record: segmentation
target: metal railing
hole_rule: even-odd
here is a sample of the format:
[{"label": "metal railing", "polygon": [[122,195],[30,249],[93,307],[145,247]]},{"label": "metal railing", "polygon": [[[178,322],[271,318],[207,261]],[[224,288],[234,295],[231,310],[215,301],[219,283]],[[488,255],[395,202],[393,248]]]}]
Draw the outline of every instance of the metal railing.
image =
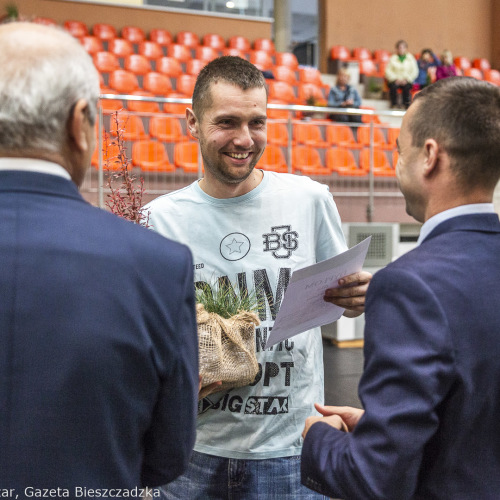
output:
[{"label": "metal railing", "polygon": [[[352,188],[354,181],[347,179],[340,179],[332,174],[331,178],[322,177],[322,182],[335,186],[335,197],[367,198],[366,217],[368,221],[374,220],[374,214],[375,198],[394,197],[401,196],[395,180],[389,182],[389,186],[385,185],[383,189],[378,189],[376,185],[376,177],[374,173],[374,133],[375,127],[384,127],[374,122],[377,117],[388,117],[400,119],[404,115],[404,111],[378,111],[371,109],[338,108],[301,105],[292,105],[269,103],[267,109],[288,111],[288,119],[269,119],[270,122],[281,122],[286,124],[288,131],[288,142],[286,148],[286,154],[288,170],[292,174],[293,126],[298,123],[308,123],[303,120],[298,120],[294,115],[299,114],[305,117],[312,115],[325,118],[325,122],[320,121],[312,121],[311,123],[323,125],[329,124],[336,125],[333,121],[326,122],[329,114],[358,115],[365,119],[365,123],[338,123],[338,125],[347,125],[351,127],[370,127],[369,158],[369,169],[368,174],[361,184],[356,181],[356,189]],[[103,100],[139,101],[152,102],[160,104],[190,104],[192,99],[154,97],[133,95],[103,94],[99,97]],[[100,153],[97,168],[97,187],[91,183],[84,183],[82,191],[97,192],[97,204],[103,208],[106,189],[105,185],[103,157]],[[157,185],[150,183],[148,191],[152,194],[159,194],[167,192],[192,182],[192,175],[179,178],[170,183],[165,175],[165,181]],[[99,106],[99,130],[98,137],[99,151],[103,151],[103,131],[106,130],[105,118],[109,116],[109,112],[105,112]],[[135,113],[124,108],[125,113],[139,115],[144,120],[153,115]],[[198,177],[202,176],[202,168],[201,155],[198,153]],[[173,178],[171,173],[169,179]]]}]

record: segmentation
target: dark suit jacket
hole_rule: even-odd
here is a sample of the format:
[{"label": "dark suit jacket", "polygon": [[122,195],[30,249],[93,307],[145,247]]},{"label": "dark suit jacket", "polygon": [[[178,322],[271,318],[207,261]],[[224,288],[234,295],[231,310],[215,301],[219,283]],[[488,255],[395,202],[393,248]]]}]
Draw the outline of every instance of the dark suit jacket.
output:
[{"label": "dark suit jacket", "polygon": [[371,282],[367,296],[365,338],[365,365],[359,388],[360,398],[366,411],[352,434],[340,432],[323,423],[313,424],[305,440],[302,457],[302,480],[304,484],[327,495],[349,499],[476,499],[500,499],[500,223],[496,214],[461,215],[448,220],[436,227],[420,246],[376,274]]},{"label": "dark suit jacket", "polygon": [[0,482],[1,488],[16,488],[21,499],[25,487],[46,488],[127,488],[164,484],[182,473],[187,465],[194,442],[198,380],[197,340],[191,255],[188,248],[90,205],[83,200],[73,183],[57,176],[25,172],[3,171],[0,175]]}]

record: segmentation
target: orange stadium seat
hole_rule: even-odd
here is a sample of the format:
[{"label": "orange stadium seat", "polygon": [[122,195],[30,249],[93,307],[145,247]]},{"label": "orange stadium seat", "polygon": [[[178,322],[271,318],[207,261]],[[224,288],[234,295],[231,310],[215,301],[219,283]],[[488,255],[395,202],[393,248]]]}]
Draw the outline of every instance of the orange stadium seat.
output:
[{"label": "orange stadium seat", "polygon": [[121,33],[122,38],[127,40],[134,44],[138,44],[145,40],[146,38],[144,31],[140,28],[136,26],[126,26],[122,28]]},{"label": "orange stadium seat", "polygon": [[118,69],[111,72],[109,76],[109,86],[113,89],[120,93],[125,94],[130,94],[139,88],[139,84],[136,75],[133,73],[122,69]]},{"label": "orange stadium seat", "polygon": [[[378,148],[387,149],[393,149],[393,146],[388,146],[387,142],[383,133],[381,129],[377,127],[373,127],[373,133],[374,147]],[[363,147],[369,147],[370,143],[371,127],[365,127],[358,127],[357,132],[358,143]]]},{"label": "orange stadium seat", "polygon": [[328,145],[339,146],[344,148],[355,149],[361,149],[361,145],[357,142],[355,138],[352,130],[349,126],[345,125],[330,125],[326,127],[326,141],[330,144]]},{"label": "orange stadium seat", "polygon": [[295,104],[297,100],[295,94],[293,87],[289,83],[281,81],[276,81],[270,80],[268,84],[269,90],[269,99],[278,99],[285,102],[289,104]]},{"label": "orange stadium seat", "polygon": [[400,132],[400,128],[392,128],[392,127],[387,129],[387,142],[388,148],[394,149],[398,146],[397,145],[396,141],[399,136]]},{"label": "orange stadium seat", "polygon": [[197,48],[200,44],[200,40],[197,34],[193,32],[189,31],[179,31],[176,36],[176,43],[183,45],[190,48]]},{"label": "orange stadium seat", "polygon": [[[122,168],[122,164],[119,159],[120,153],[120,149],[117,143],[109,138],[108,139],[107,147],[104,136],[103,139],[102,163],[104,169],[113,170],[119,170]],[[99,144],[96,144],[96,147],[93,153],[91,160],[91,165],[98,169],[100,155],[99,148]]]},{"label": "orange stadium seat", "polygon": [[[163,109],[165,113],[176,115],[182,115],[184,118],[186,114],[186,108],[191,106],[190,104],[182,103],[163,103]],[[172,92],[165,97],[170,98],[178,98],[185,99],[190,97],[178,92]]]},{"label": "orange stadium seat", "polygon": [[121,131],[122,137],[125,140],[129,141],[140,140],[148,138],[148,134],[146,134],[142,119],[138,116],[123,112],[118,114],[117,121],[113,120],[110,129],[112,135],[117,136],[119,131]]},{"label": "orange stadium seat", "polygon": [[259,38],[254,40],[254,42],[253,46],[254,50],[265,51],[272,55],[276,52],[274,43],[271,39],[265,38]]},{"label": "orange stadium seat", "polygon": [[149,34],[149,39],[154,42],[163,47],[167,46],[173,43],[173,38],[171,34],[168,30],[164,29],[152,29]]},{"label": "orange stadium seat", "polygon": [[269,144],[264,151],[262,155],[257,164],[257,168],[262,168],[260,169],[271,171],[283,173],[287,173],[288,169],[284,154],[281,148],[277,145],[273,144]]},{"label": "orange stadium seat", "polygon": [[378,49],[374,51],[373,56],[374,61],[380,64],[381,63],[386,63],[389,61],[391,54],[389,51],[382,49]]},{"label": "orange stadium seat", "polygon": [[198,142],[183,142],[175,145],[174,150],[174,163],[177,168],[181,168],[184,172],[189,173],[198,173],[198,163],[199,159],[198,150]]},{"label": "orange stadium seat", "polygon": [[117,31],[112,25],[104,23],[98,23],[93,26],[92,30],[92,34],[102,40],[108,41],[113,39],[117,37]]},{"label": "orange stadium seat", "polygon": [[124,61],[124,69],[133,73],[137,75],[144,75],[153,70],[149,61],[145,56],[138,54],[133,53],[127,56]]},{"label": "orange stadium seat", "polygon": [[351,57],[351,55],[349,49],[343,45],[336,45],[330,48],[330,59],[335,60],[348,61]]},{"label": "orange stadium seat", "polygon": [[219,56],[218,50],[212,47],[200,45],[195,50],[195,58],[199,60],[206,61],[208,62],[211,61]]},{"label": "orange stadium seat", "polygon": [[281,66],[287,66],[294,70],[297,70],[299,66],[297,58],[294,53],[286,52],[275,52],[275,64]]},{"label": "orange stadium seat", "polygon": [[101,40],[96,37],[92,35],[87,35],[80,38],[81,42],[86,51],[92,56],[98,52],[103,51],[103,45]]},{"label": "orange stadium seat", "polygon": [[377,65],[373,60],[369,59],[363,59],[359,61],[359,72],[361,75],[368,76],[382,76],[379,72]]},{"label": "orange stadium seat", "polygon": [[326,142],[323,138],[321,130],[319,126],[310,122],[296,123],[293,128],[294,138],[296,144],[301,144],[313,147],[325,148],[329,146],[328,142]]},{"label": "orange stadium seat", "polygon": [[298,83],[298,103],[305,105],[310,97],[314,98],[314,105],[318,106],[326,106],[327,102],[324,93],[323,88],[313,83]]},{"label": "orange stadium seat", "polygon": [[262,71],[267,71],[272,69],[274,65],[271,55],[267,51],[263,51],[253,50],[255,51],[250,51],[249,56],[249,61]]},{"label": "orange stadium seat", "polygon": [[286,124],[277,122],[267,122],[267,140],[268,144],[272,144],[280,146],[288,146],[289,138],[288,128]]},{"label": "orange stadium seat", "polygon": [[468,69],[472,67],[471,63],[469,59],[463,56],[459,56],[454,58],[454,63],[457,68],[463,72]]},{"label": "orange stadium seat", "polygon": [[183,45],[179,44],[171,44],[166,47],[167,56],[172,57],[176,59],[182,63],[187,63],[191,58],[191,50],[187,47]]},{"label": "orange stadium seat", "polygon": [[477,58],[473,60],[472,65],[473,67],[478,69],[482,72],[484,73],[486,71],[491,69],[491,66],[489,60],[485,58]]},{"label": "orange stadium seat", "polygon": [[331,171],[323,165],[320,154],[317,149],[307,146],[294,146],[292,149],[292,163],[293,169],[301,172],[305,175],[330,175]]},{"label": "orange stadium seat", "polygon": [[298,82],[295,70],[294,70],[287,66],[275,66],[272,71],[274,76],[276,80],[288,82],[291,85],[296,85]]},{"label": "orange stadium seat", "polygon": [[155,115],[150,118],[149,123],[149,132],[152,137],[164,142],[171,142],[175,143],[180,142],[184,142],[188,140],[187,136],[184,134],[180,120],[177,117],[161,115]]},{"label": "orange stadium seat", "polygon": [[327,168],[341,176],[365,176],[368,172],[359,168],[351,150],[340,148],[329,148],[326,153],[326,164]]},{"label": "orange stadium seat", "polygon": [[[374,149],[373,152],[374,157],[373,158],[373,171],[374,175],[378,176],[387,177],[395,177],[395,171],[392,167],[389,161],[385,152],[378,149]],[[366,148],[366,149],[361,150],[359,160],[360,168],[369,172],[370,168],[370,149]]]},{"label": "orange stadium seat", "polygon": [[187,74],[183,74],[177,78],[176,91],[181,93],[189,97],[191,97],[193,93],[196,81],[196,77],[192,75]]},{"label": "orange stadium seat", "polygon": [[203,36],[202,41],[203,46],[210,47],[218,51],[222,51],[226,46],[226,41],[221,35],[213,33],[208,33]]},{"label": "orange stadium seat", "polygon": [[183,70],[180,62],[176,59],[172,57],[165,56],[156,60],[155,63],[156,71],[161,73],[171,78],[176,78],[183,74]]},{"label": "orange stadium seat", "polygon": [[162,172],[175,172],[175,166],[171,164],[166,150],[163,144],[159,142],[151,140],[135,141],[132,147],[132,161],[133,165],[145,171]]},{"label": "orange stadium seat", "polygon": [[498,86],[500,86],[500,71],[493,69],[491,69],[484,72],[484,80],[494,84]]},{"label": "orange stadium seat", "polygon": [[157,72],[149,72],[144,75],[143,80],[143,88],[147,91],[158,96],[165,96],[172,92],[172,84],[169,77],[161,73]]},{"label": "orange stadium seat", "polygon": [[245,53],[249,52],[251,49],[251,44],[248,38],[247,38],[243,36],[237,35],[229,38],[227,46],[230,48],[234,48],[239,50]]},{"label": "orange stadium seat", "polygon": [[369,59],[371,61],[372,57],[371,51],[364,47],[357,47],[352,49],[352,58],[358,61]]},{"label": "orange stadium seat", "polygon": [[[124,107],[123,102],[119,99],[99,99],[99,106],[103,111],[103,113],[108,114],[118,111],[122,110]],[[101,90],[102,94],[116,94],[116,91],[109,89]]]},{"label": "orange stadium seat", "polygon": [[[127,100],[127,109],[132,112],[148,114],[151,113],[158,113],[161,111],[160,106],[158,102],[151,101],[135,100]],[[133,92],[132,91],[132,95],[146,97],[155,97],[152,93],[142,90],[137,90]]]},{"label": "orange stadium seat", "polygon": [[190,59],[186,64],[186,74],[192,76],[197,76],[203,67],[207,65],[207,61],[202,60],[198,59]]},{"label": "orange stadium seat", "polygon": [[483,75],[480,69],[473,67],[467,69],[463,71],[464,76],[466,76],[471,77],[476,79],[481,80],[483,79]]},{"label": "orange stadium seat", "polygon": [[242,51],[239,49],[232,47],[227,47],[223,49],[222,54],[222,55],[227,56],[232,56],[239,57],[243,59],[246,59],[246,53]]},{"label": "orange stadium seat", "polygon": [[104,73],[110,73],[115,70],[120,69],[120,65],[117,57],[113,53],[105,51],[98,51],[93,56],[93,60],[94,64],[99,72]]},{"label": "orange stadium seat", "polygon": [[[267,115],[269,119],[280,120],[287,120],[290,116],[290,112],[285,109],[274,109],[267,107]],[[268,104],[276,104],[285,105],[290,104],[282,100],[274,98],[268,98]]]},{"label": "orange stadium seat", "polygon": [[130,41],[122,38],[114,38],[108,42],[108,51],[114,54],[120,58],[124,58],[129,55],[134,53],[133,45]]},{"label": "orange stadium seat", "polygon": [[163,57],[163,50],[160,44],[156,42],[148,40],[144,40],[139,44],[138,49],[138,54],[142,55],[150,60],[155,60],[159,58]]},{"label": "orange stadium seat", "polygon": [[[381,124],[380,117],[376,114],[372,114],[374,115],[362,115],[362,122],[365,123],[370,123],[372,122],[376,124]],[[361,109],[373,111],[376,111],[375,107],[362,105],[358,108]]]},{"label": "orange stadium seat", "polygon": [[312,67],[300,67],[298,70],[299,78],[299,82],[306,83],[311,83],[321,87],[323,84],[320,71],[316,68]]},{"label": "orange stadium seat", "polygon": [[64,22],[63,27],[73,36],[77,38],[81,38],[88,35],[89,31],[86,24],[80,21],[72,20],[68,20]]}]

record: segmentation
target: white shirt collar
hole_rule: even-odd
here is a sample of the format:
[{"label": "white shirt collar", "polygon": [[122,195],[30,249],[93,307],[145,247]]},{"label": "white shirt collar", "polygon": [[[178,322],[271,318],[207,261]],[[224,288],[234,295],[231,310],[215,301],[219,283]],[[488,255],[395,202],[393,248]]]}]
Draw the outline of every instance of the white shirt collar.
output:
[{"label": "white shirt collar", "polygon": [[54,175],[62,177],[71,181],[71,175],[62,166],[55,163],[44,160],[28,158],[0,158],[0,171],[26,171]]},{"label": "white shirt collar", "polygon": [[416,245],[420,245],[422,242],[438,225],[447,220],[457,216],[482,213],[495,213],[494,205],[491,203],[483,203],[481,204],[472,204],[462,205],[439,213],[428,219],[422,226],[418,240]]}]

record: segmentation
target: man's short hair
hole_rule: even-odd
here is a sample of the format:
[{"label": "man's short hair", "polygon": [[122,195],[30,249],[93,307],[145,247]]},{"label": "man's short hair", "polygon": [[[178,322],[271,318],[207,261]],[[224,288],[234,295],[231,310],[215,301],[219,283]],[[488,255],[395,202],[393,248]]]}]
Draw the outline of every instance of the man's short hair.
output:
[{"label": "man's short hair", "polygon": [[463,186],[480,187],[490,187],[498,182],[500,175],[500,88],[489,83],[468,77],[451,77],[439,81],[425,88],[415,96],[414,102],[417,107],[409,126],[413,146],[422,147],[427,139],[432,138],[446,151],[450,158],[452,168]]},{"label": "man's short hair", "polygon": [[266,83],[262,72],[255,66],[246,60],[235,56],[223,56],[213,60],[204,67],[200,72],[197,78],[192,98],[192,109],[197,118],[201,120],[204,111],[211,106],[212,99],[210,90],[212,85],[220,81],[234,85],[244,90],[256,88],[263,88],[267,91]]},{"label": "man's short hair", "polygon": [[79,41],[61,28],[52,27],[31,23],[13,23],[0,25],[0,150],[23,153],[30,150],[60,152],[67,139],[67,122],[77,101],[82,98],[88,102],[87,110],[89,121],[93,124],[96,118],[96,106],[99,93],[99,76],[91,59]]}]

